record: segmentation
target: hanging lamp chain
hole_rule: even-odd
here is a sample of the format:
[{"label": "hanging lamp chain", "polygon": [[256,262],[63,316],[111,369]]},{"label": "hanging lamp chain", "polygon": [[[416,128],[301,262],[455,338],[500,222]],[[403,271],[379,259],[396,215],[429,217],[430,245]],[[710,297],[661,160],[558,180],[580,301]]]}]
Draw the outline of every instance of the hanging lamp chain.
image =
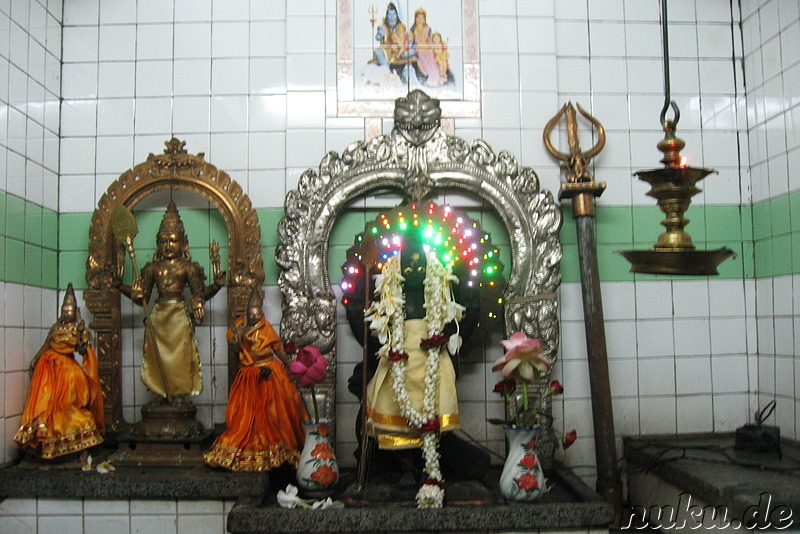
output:
[{"label": "hanging lamp chain", "polygon": [[[664,130],[674,133],[680,118],[680,112],[676,102],[671,99],[670,72],[669,64],[670,60],[669,53],[668,25],[667,10],[667,0],[661,0],[662,45],[663,50],[664,88],[664,103],[660,115],[660,120]],[[671,108],[675,117],[671,120],[666,120],[667,111]]]}]

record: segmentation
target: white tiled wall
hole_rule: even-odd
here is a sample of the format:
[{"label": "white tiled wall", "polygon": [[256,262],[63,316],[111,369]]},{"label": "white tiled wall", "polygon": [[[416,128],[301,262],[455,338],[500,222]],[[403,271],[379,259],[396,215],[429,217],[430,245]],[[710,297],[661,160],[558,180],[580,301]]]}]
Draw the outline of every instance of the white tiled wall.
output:
[{"label": "white tiled wall", "polygon": [[[91,212],[110,182],[175,135],[242,184],[257,208],[278,208],[305,168],[315,167],[327,150],[342,151],[351,141],[363,138],[364,120],[336,117],[335,2],[331,0],[264,2],[257,0],[73,0],[64,3],[62,55],[60,2],[13,0],[0,4],[0,92],[7,143],[1,141],[6,191],[63,212]],[[558,190],[559,168],[544,149],[541,139],[544,123],[568,100],[579,102],[605,124],[609,143],[595,161],[595,175],[609,185],[598,206],[653,205],[644,185],[630,176],[634,171],[658,166],[659,115],[663,97],[658,1],[654,0],[483,0],[479,3],[482,82],[482,116],[475,119],[455,119],[455,134],[468,140],[483,137],[497,150],[508,149],[525,165],[536,169],[545,188]],[[763,306],[766,285],[785,284],[774,292],[791,299],[798,284],[790,276],[788,293],[785,281],[728,280],[607,282],[603,286],[616,427],[619,435],[730,430],[745,422],[755,406],[749,394],[772,387],[797,402],[786,373],[796,362],[785,328],[795,321],[792,310],[756,314],[756,299]],[[738,3],[725,0],[670,1],[671,93],[683,112],[679,128],[690,163],[720,170],[705,182],[694,204],[744,204],[796,188],[796,104],[797,1],[743,2],[741,35]],[[566,458],[573,465],[594,465],[580,290],[574,282],[561,287],[562,351],[555,371],[568,390],[555,407],[557,422],[581,436]],[[37,299],[26,288],[6,283],[4,387],[5,449],[7,456],[27,377],[23,370],[33,353],[18,350],[42,339],[8,316],[8,307],[27,309]],[[465,401],[469,430],[499,449],[501,436],[482,421],[500,409],[490,390],[496,379],[488,363],[501,352],[493,339],[482,361],[468,366],[461,391],[483,391],[488,398]],[[204,422],[222,421],[227,377],[218,357],[206,363],[207,397],[201,398]],[[134,420],[143,393],[133,355],[124,370],[125,416]],[[223,350],[222,344],[221,295],[212,302],[211,326],[198,332],[201,346]],[[341,335],[339,384],[343,385],[353,361],[344,355],[360,352]],[[355,406],[342,387],[339,425],[351,427]],[[268,288],[268,318],[278,324],[279,290]],[[122,339],[135,355],[140,333],[129,329]],[[771,339],[777,356],[754,356]],[[353,444],[342,439],[339,455],[347,462]],[[58,172],[58,195],[43,184]],[[55,318],[43,308],[39,330]],[[63,96],[61,118],[52,102]],[[55,310],[55,296],[42,296]],[[129,310],[130,324],[140,324]],[[591,480],[591,468],[580,470]]]},{"label": "white tiled wall", "polygon": [[[59,116],[62,0],[14,0],[0,3],[0,190],[50,210],[58,210]],[[5,358],[0,358],[0,411],[2,417],[0,463],[9,461],[16,455],[16,448],[11,440],[17,429],[29,383],[28,362],[38,350],[49,327],[55,319],[58,307],[56,291],[0,281],[0,344]],[[22,224],[19,220],[4,221],[3,227]],[[19,258],[2,257],[1,261],[23,261]]]},{"label": "white tiled wall", "polygon": [[[754,203],[800,190],[800,121],[800,7],[795,1],[749,1],[742,4],[742,28],[747,86],[747,115]],[[778,402],[774,417],[769,422],[780,426],[784,434],[795,438],[799,436],[800,392],[796,384],[800,373],[796,335],[798,296],[800,280],[796,274],[757,279],[756,286],[758,353],[758,382],[753,389],[757,396],[756,409],[774,399]]]}]

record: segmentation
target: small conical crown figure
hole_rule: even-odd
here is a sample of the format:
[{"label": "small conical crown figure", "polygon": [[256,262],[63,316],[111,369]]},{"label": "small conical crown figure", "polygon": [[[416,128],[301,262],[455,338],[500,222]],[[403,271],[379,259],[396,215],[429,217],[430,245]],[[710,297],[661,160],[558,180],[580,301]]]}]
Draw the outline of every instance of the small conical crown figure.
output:
[{"label": "small conical crown figure", "polygon": [[63,324],[67,323],[76,322],[80,317],[80,313],[74,291],[73,284],[69,282],[61,307],[61,313],[58,321]]},{"label": "small conical crown figure", "polygon": [[185,235],[185,229],[179,213],[174,202],[170,200],[165,213],[160,224],[158,234],[174,234]]}]

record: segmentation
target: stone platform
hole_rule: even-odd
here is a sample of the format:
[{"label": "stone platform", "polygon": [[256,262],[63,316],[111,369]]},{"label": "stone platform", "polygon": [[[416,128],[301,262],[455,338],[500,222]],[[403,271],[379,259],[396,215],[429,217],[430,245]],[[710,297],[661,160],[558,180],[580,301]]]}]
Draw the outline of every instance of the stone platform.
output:
[{"label": "stone platform", "polygon": [[237,500],[226,519],[228,530],[233,533],[327,532],[537,532],[548,530],[585,534],[607,532],[613,516],[613,509],[566,468],[558,466],[548,479],[551,490],[540,500],[532,504],[506,504],[498,490],[499,468],[492,469],[483,481],[450,482],[447,486],[455,501],[439,510],[418,510],[413,504],[413,492],[385,482],[379,487],[367,485],[367,492],[381,500],[387,495],[393,498],[381,503],[347,497],[355,474],[349,471],[343,471],[338,493],[332,497],[346,501],[345,509],[313,511],[298,509],[287,510],[277,506],[276,493],[294,479],[290,472],[256,473],[237,473],[206,467],[117,467],[113,473],[100,474],[95,471],[83,472],[78,464],[46,464],[26,461],[18,465],[0,467],[0,497],[105,500],[170,500]]},{"label": "stone platform", "polygon": [[[608,532],[608,526],[613,517],[613,509],[566,468],[559,466],[547,481],[553,487],[541,500],[531,504],[507,504],[497,490],[500,472],[496,469],[491,470],[483,484],[484,488],[480,493],[490,495],[487,504],[477,504],[461,498],[462,505],[452,504],[436,510],[419,510],[410,502],[387,505],[358,504],[346,499],[347,488],[343,488],[344,495],[333,495],[334,499],[342,498],[348,505],[343,509],[313,511],[280,508],[275,499],[276,488],[272,488],[266,499],[240,498],[228,516],[228,529],[234,534],[257,533],[299,533],[416,532],[535,532],[546,530],[578,531],[584,533],[588,531]],[[465,493],[459,485],[476,484],[476,482],[454,482],[448,484],[448,493],[456,495]],[[379,493],[388,491],[385,487],[372,488]]]},{"label": "stone platform", "polygon": [[[640,511],[655,509],[665,511],[667,506],[672,506],[677,512],[696,504],[692,510],[698,511],[710,506],[726,513],[726,517],[716,517],[714,529],[740,531],[743,522],[757,520],[763,522],[755,528],[768,528],[765,523],[771,520],[771,528],[777,528],[780,517],[790,514],[792,524],[787,530],[800,529],[800,443],[785,439],[781,442],[782,456],[776,451],[763,452],[734,449],[735,435],[732,433],[628,437],[624,442],[631,505]],[[650,521],[651,526],[659,526],[662,532],[689,532],[701,527],[709,528],[711,508],[707,508],[700,523],[692,523],[691,518],[676,516],[674,522],[665,514]],[[680,529],[683,519],[687,519],[685,527]]]}]

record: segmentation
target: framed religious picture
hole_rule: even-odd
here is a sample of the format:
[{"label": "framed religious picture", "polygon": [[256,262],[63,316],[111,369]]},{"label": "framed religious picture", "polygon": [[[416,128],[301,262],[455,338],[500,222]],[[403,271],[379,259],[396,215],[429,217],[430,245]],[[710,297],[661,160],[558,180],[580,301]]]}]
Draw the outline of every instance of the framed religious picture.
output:
[{"label": "framed religious picture", "polygon": [[446,117],[474,117],[480,114],[480,75],[477,0],[399,0],[379,2],[372,0],[337,0],[337,73],[338,113],[342,116],[391,116],[395,99],[419,88],[441,103],[442,115]]}]

